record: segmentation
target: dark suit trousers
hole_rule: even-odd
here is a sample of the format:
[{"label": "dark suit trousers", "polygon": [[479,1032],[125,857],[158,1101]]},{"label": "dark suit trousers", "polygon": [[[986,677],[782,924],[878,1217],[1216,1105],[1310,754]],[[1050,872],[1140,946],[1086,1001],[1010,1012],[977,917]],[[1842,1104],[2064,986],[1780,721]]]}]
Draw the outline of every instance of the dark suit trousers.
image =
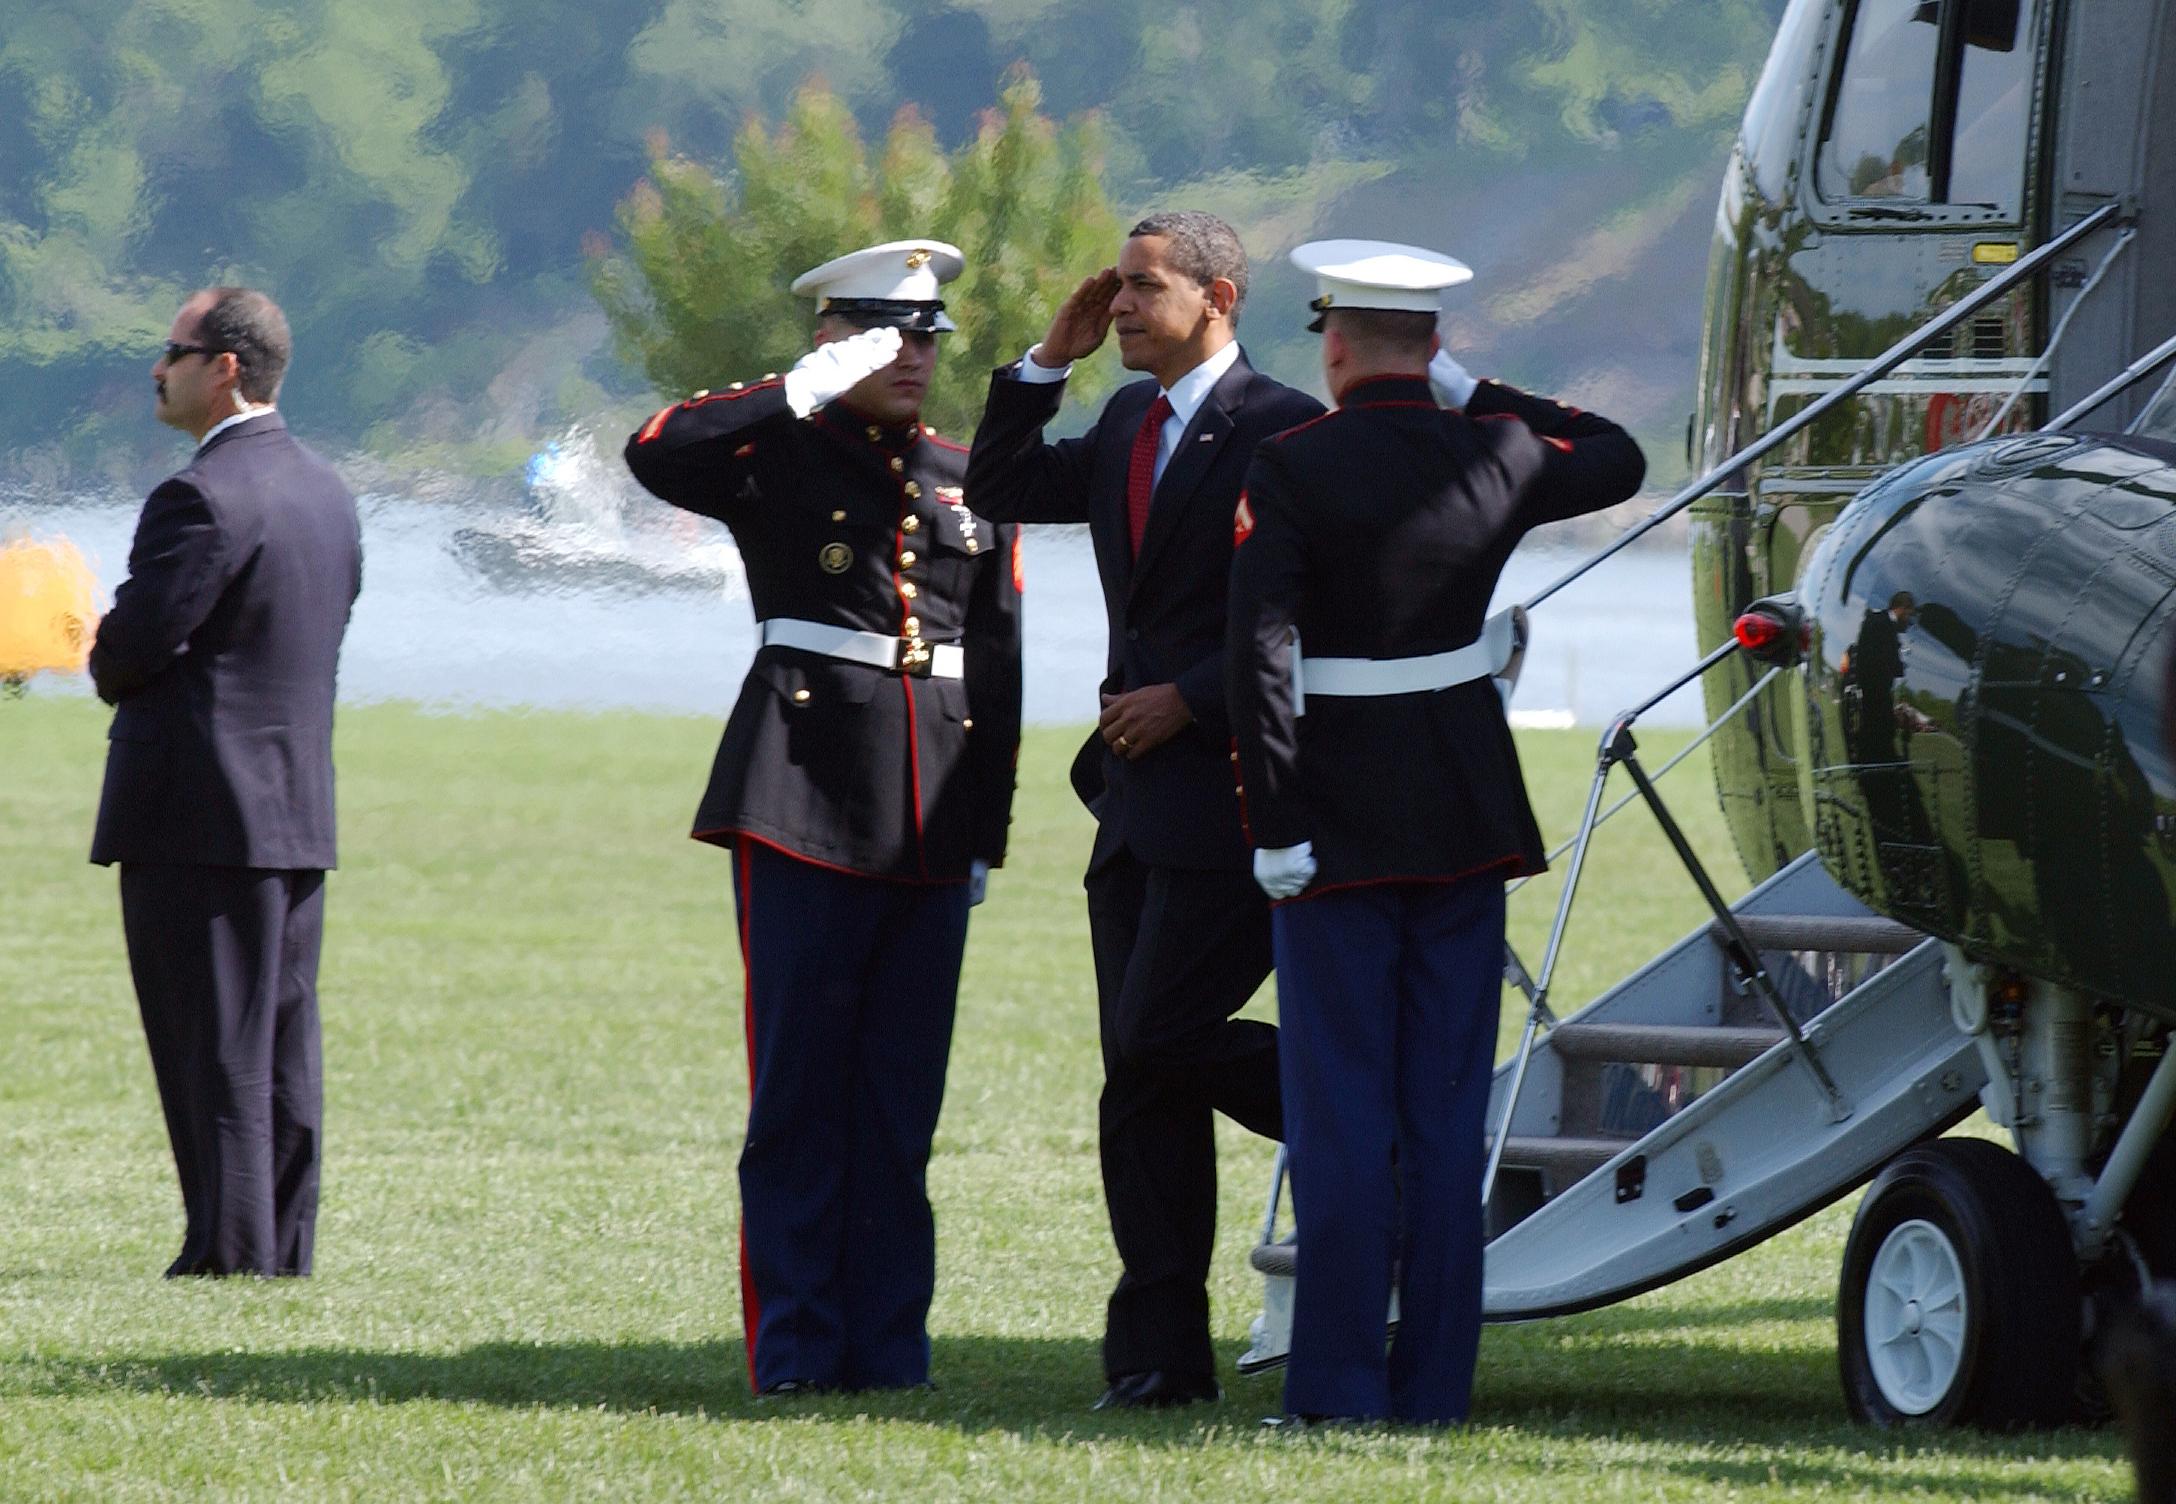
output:
[{"label": "dark suit trousers", "polygon": [[123,863],[120,873],[122,912],[130,963],[187,1212],[183,1247],[167,1275],[307,1275],[311,1269],[318,1195],[322,1116],[322,1069],[316,984],[323,920],[323,872]]},{"label": "dark suit trousers", "polygon": [[1272,970],[1269,905],[1248,873],[1147,867],[1123,849],[1099,848],[1086,879],[1106,1080],[1099,1107],[1100,1155],[1107,1203],[1123,1271],[1108,1306],[1104,1359],[1107,1376],[1160,1369],[1195,1374],[1213,1373],[1206,1286],[1217,1218],[1213,1112],[1221,1111],[1256,1133],[1281,1138],[1276,1029],[1265,1023],[1233,1019]]}]

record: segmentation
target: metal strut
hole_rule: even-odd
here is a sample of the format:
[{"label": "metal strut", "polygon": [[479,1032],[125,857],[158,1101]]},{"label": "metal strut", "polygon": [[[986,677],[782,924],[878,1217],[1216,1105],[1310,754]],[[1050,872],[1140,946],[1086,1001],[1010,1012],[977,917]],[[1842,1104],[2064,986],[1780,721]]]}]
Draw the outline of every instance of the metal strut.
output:
[{"label": "metal strut", "polygon": [[[1743,979],[1775,1014],[1792,1049],[1816,1081],[1836,1122],[1849,1117],[1849,1106],[1786,1005],[1775,984],[1637,758],[1631,726],[1643,714],[1739,651],[1736,640],[1726,640],[1691,668],[1640,703],[1618,715],[1600,740],[1595,773],[1578,831],[1570,843],[1571,863],[1558,903],[1538,978],[1529,980],[1515,953],[1506,945],[1506,976],[1525,991],[1530,1001],[1503,1107],[1491,1137],[1482,1190],[1483,1206],[1489,1203],[1540,1028],[1557,1022],[1548,1001],[1573,902],[1592,837],[1605,815],[1600,806],[1611,769],[1623,765],[1694,881],[1726,936],[1725,951]],[[1726,719],[1751,697],[1750,693],[1720,719]],[[1628,795],[1608,812],[1613,813],[1635,795]],[[1754,688],[1767,684],[1773,669]]]}]

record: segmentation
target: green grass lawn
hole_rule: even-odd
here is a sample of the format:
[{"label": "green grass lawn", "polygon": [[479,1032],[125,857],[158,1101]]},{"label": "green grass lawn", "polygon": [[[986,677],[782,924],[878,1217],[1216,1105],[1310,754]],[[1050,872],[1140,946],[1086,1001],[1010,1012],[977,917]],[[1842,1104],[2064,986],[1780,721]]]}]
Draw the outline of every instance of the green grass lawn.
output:
[{"label": "green grass lawn", "polygon": [[[1603,1312],[1487,1333],[1473,1425],[1460,1431],[1263,1434],[1257,1418],[1280,1409],[1277,1376],[1228,1380],[1224,1402],[1160,1416],[1094,1415],[1101,1309],[1113,1273],[1092,1136],[1099,1069],[1079,874],[1090,831],[1062,778],[1073,735],[1035,733],[1025,749],[1012,855],[972,930],[948,1099],[931,1175],[941,1234],[934,1393],[754,1405],[746,1392],[734,1267],[734,1159],[746,1101],[727,860],[682,836],[715,742],[712,722],[627,715],[434,715],[399,706],[343,711],[339,739],[345,868],[333,879],[323,971],[329,1139],[316,1278],[303,1283],[162,1282],[180,1235],[180,1206],[124,961],[113,875],[83,863],[105,747],[96,705],[35,695],[0,708],[0,1498],[574,1497],[1150,1499],[2122,1499],[2129,1487],[2111,1435],[1887,1434],[1846,1423],[1835,1377],[1831,1299],[1850,1203],[1686,1283]],[[1700,921],[1697,899],[1641,812],[1631,809],[1604,834],[1559,983],[1567,1006]],[[1271,1148],[1226,1125],[1221,1245],[1212,1288],[1220,1347],[1236,1356],[1260,1292],[1245,1264],[1271,1161]],[[1566,834],[1586,791],[1594,737],[1578,731],[1521,740],[1546,832]],[[1728,886],[1742,888],[1698,757],[1663,785]],[[1537,967],[1552,895],[1543,883],[1512,901],[1515,939]]]}]

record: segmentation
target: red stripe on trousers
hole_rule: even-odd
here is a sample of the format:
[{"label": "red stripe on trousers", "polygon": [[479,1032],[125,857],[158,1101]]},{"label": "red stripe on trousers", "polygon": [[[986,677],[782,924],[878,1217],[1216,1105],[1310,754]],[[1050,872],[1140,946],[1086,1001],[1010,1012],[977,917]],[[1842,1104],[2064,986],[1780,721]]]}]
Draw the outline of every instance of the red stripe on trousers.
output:
[{"label": "red stripe on trousers", "polygon": [[[752,958],[749,941],[749,913],[752,903],[752,859],[749,847],[744,842],[735,853],[741,872],[738,919],[744,966],[744,1022],[749,1078],[751,1119],[756,1079],[756,1058],[753,1014]],[[760,1319],[760,1297],[749,1269],[746,1232],[746,1208],[743,1202],[739,1236],[739,1266],[744,1322],[744,1343],[751,1391],[759,1393],[756,1375],[756,1342]]]}]

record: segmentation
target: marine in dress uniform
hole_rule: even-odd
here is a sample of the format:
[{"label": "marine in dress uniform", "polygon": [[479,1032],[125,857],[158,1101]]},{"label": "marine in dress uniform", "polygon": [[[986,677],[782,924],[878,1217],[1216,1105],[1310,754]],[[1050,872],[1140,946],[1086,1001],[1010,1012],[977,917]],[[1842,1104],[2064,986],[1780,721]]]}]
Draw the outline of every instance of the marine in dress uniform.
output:
[{"label": "marine in dress uniform", "polygon": [[[1236,1018],[1270,969],[1268,907],[1250,880],[1231,773],[1223,671],[1231,515],[1251,452],[1264,437],[1321,413],[1317,402],[1251,369],[1232,333],[1248,274],[1244,249],[1228,225],[1204,213],[1160,213],[1133,228],[1115,266],[1083,281],[1024,360],[995,372],[968,473],[978,508],[1009,521],[1088,523],[1105,596],[1110,639],[1102,721],[1073,764],[1073,784],[1099,822],[1086,877],[1105,1077],[1099,1108],[1099,1144],[1108,1210],[1123,1269],[1108,1306],[1103,1358],[1108,1387],[1097,1407],[1164,1407],[1217,1397],[1206,1286],[1216,1224],[1215,1111],[1269,1137],[1282,1137],[1273,1026]],[[1123,363],[1155,378],[1121,388],[1086,435],[1046,444],[1041,430],[1058,413],[1069,363],[1090,353],[1115,329]]]},{"label": "marine in dress uniform", "polygon": [[[1505,879],[1541,871],[1545,863],[1483,635],[1483,617],[1504,561],[1530,527],[1608,506],[1633,494],[1645,469],[1637,445],[1614,423],[1494,382],[1476,383],[1445,353],[1430,361],[1440,289],[1471,275],[1448,257],[1379,242],[1329,241],[1299,247],[1293,261],[1319,278],[1325,371],[1339,409],[1261,446],[1237,514],[1228,657],[1229,695],[1257,878],[1272,899],[1290,1165],[1299,1223],[1293,1335],[1284,1393],[1288,1415],[1454,1422],[1467,1414],[1481,1313],[1483,1126],[1500,997]],[[1401,1322],[1386,1359],[1382,1325],[1396,1268]]]},{"label": "marine in dress uniform", "polygon": [[1017,531],[977,517],[963,490],[967,454],[918,420],[939,333],[953,328],[938,292],[963,264],[953,246],[915,239],[855,251],[802,275],[793,289],[820,299],[819,345],[787,374],[699,393],[656,414],[624,450],[634,476],[660,498],[729,526],[743,559],[762,642],[726,727],[692,834],[733,852],[752,1102],[740,1169],[744,1314],[751,1384],[758,1392],[915,1386],[929,1379],[926,1316],[934,1285],[934,1226],[924,1176],[942,1097],[969,907],[1005,854],[1020,726],[1020,566]]}]

